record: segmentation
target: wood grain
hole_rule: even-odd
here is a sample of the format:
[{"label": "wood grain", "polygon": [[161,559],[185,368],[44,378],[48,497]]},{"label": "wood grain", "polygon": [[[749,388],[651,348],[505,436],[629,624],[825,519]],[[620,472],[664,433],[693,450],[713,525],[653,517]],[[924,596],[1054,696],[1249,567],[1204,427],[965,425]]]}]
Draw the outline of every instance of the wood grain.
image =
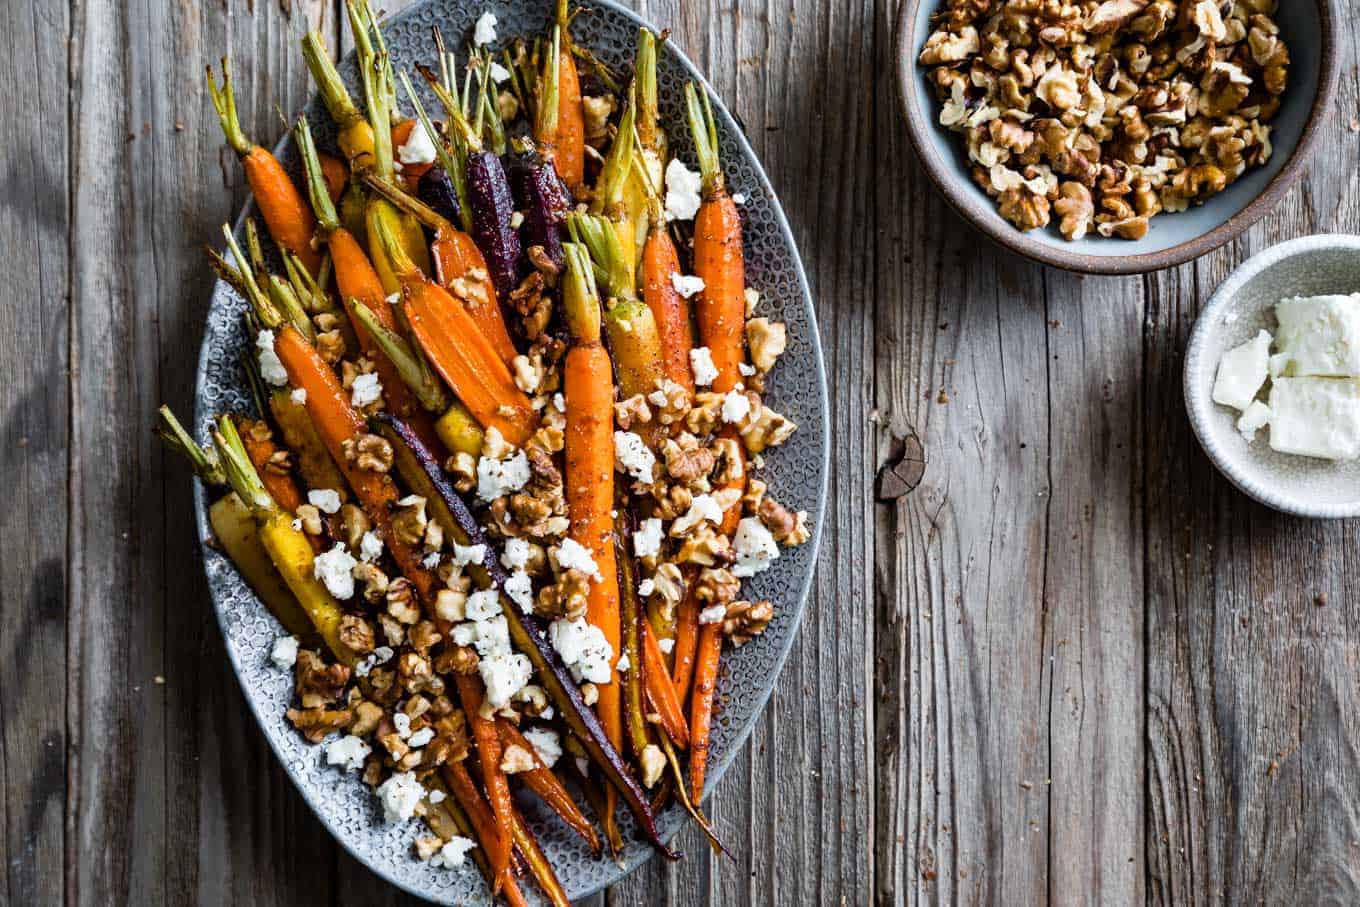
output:
[{"label": "wood grain", "polygon": [[[1278,240],[1316,231],[1360,232],[1360,102],[1354,14],[1345,23],[1342,92],[1306,181],[1243,239],[1191,265],[1145,278],[1083,279],[1024,263],[980,240],[943,204],[911,157],[893,93],[892,0],[761,2],[639,0],[637,6],[703,67],[744,125],[786,207],[815,291],[833,398],[833,494],[812,602],[788,666],[753,736],[714,795],[711,815],[736,859],[715,860],[692,830],[681,838],[687,861],[649,864],[594,903],[1197,903],[1360,902],[1357,533],[1355,522],[1305,523],[1255,507],[1216,475],[1189,433],[1180,392],[1181,355],[1199,305],[1240,260]],[[255,728],[228,667],[198,567],[186,470],[161,452],[145,429],[160,401],[187,409],[209,280],[198,249],[244,203],[245,185],[200,89],[204,64],[232,55],[246,128],[269,144],[310,89],[294,42],[310,24],[345,47],[339,0],[177,2],[80,0],[5,8],[12,51],[0,61],[3,95],[0,354],[11,366],[1,387],[0,463],[13,478],[0,526],[0,769],[4,782],[0,902],[18,904],[212,903],[261,905],[410,903],[338,849],[297,797]],[[898,499],[874,503],[872,478],[916,434],[928,459],[921,485]]]}]

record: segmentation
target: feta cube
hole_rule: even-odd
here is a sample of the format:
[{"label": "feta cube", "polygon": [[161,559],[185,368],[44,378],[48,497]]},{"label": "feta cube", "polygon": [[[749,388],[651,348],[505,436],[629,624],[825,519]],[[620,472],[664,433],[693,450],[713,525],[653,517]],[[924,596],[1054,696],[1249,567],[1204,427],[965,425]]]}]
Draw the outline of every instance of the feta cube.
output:
[{"label": "feta cube", "polygon": [[615,430],[614,435],[614,443],[617,463],[625,469],[631,477],[640,482],[651,483],[654,479],[655,456],[637,433]]},{"label": "feta cube", "polygon": [[342,772],[347,772],[361,769],[366,758],[372,750],[365,741],[355,735],[346,735],[331,742],[326,746],[325,753],[327,764],[340,766]]},{"label": "feta cube", "polygon": [[1237,429],[1249,442],[1254,440],[1256,432],[1270,421],[1271,412],[1268,406],[1260,401],[1254,400],[1241,415],[1236,424]]},{"label": "feta cube", "polygon": [[1220,361],[1212,395],[1214,402],[1245,411],[1268,377],[1268,365],[1271,334],[1262,329],[1255,338],[1225,353]]},{"label": "feta cube", "polygon": [[671,276],[672,287],[683,297],[689,299],[706,288],[706,284],[702,278],[695,276],[684,275],[674,272]]},{"label": "feta cube", "polygon": [[425,790],[412,772],[395,773],[378,787],[377,794],[382,804],[385,820],[389,823],[403,821],[412,818],[417,806],[425,796]]},{"label": "feta cube", "polygon": [[346,600],[353,597],[355,589],[352,571],[358,562],[347,552],[343,543],[337,542],[333,548],[316,556],[313,563],[314,576],[322,581],[331,595],[340,600]]},{"label": "feta cube", "polygon": [[710,386],[718,377],[719,373],[712,359],[711,352],[708,347],[698,347],[690,350],[690,360],[695,382],[699,386]]},{"label": "feta cube", "polygon": [[[465,855],[470,851],[478,846],[472,839],[455,835],[446,842],[437,853],[432,856],[429,863],[432,867],[451,869],[463,866],[465,862]],[[440,793],[436,791],[431,793],[431,801],[435,803],[433,793]]]},{"label": "feta cube", "polygon": [[299,640],[294,636],[279,636],[273,644],[270,655],[270,659],[275,666],[281,670],[290,670],[295,664],[299,649]]},{"label": "feta cube", "polygon": [[1279,377],[1273,383],[1269,401],[1270,417],[1270,447],[1280,452],[1331,460],[1360,458],[1360,381],[1320,377]]},{"label": "feta cube", "polygon": [[338,492],[333,489],[314,489],[308,491],[308,502],[322,512],[329,514],[335,514],[340,510],[341,500]]},{"label": "feta cube", "polygon": [[1290,377],[1317,376],[1360,377],[1360,294],[1347,296],[1333,295],[1282,300],[1274,309],[1279,325],[1276,338],[1279,350],[1290,357],[1287,373]]},{"label": "feta cube", "polygon": [[670,220],[689,220],[695,217],[701,204],[701,195],[702,179],[699,173],[688,169],[682,161],[674,157],[668,164],[664,174],[666,188],[665,203],[665,219]]},{"label": "feta cube", "polygon": [[556,732],[548,728],[535,726],[525,730],[523,734],[545,766],[551,768],[561,756],[563,751],[559,736]]},{"label": "feta cube", "polygon": [[478,47],[494,43],[497,39],[497,31],[498,19],[495,14],[488,10],[482,13],[475,23],[473,37],[474,44]]}]

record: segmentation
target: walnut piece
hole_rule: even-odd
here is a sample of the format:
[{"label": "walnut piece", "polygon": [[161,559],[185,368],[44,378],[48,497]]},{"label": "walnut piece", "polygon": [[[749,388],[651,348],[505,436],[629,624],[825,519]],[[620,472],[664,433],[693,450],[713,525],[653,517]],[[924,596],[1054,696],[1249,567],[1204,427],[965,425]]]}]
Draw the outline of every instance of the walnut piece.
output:
[{"label": "walnut piece", "polygon": [[739,601],[728,605],[723,623],[723,633],[738,647],[744,645],[756,636],[764,632],[774,614],[773,604],[768,601],[751,602]]}]

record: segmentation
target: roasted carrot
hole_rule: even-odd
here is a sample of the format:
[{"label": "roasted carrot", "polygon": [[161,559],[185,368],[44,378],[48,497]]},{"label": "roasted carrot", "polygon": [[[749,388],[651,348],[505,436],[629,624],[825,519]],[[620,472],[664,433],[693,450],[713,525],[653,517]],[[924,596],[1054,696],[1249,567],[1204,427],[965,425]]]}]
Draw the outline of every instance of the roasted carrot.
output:
[{"label": "roasted carrot", "polygon": [[655,635],[647,621],[643,620],[641,624],[642,645],[647,699],[652,711],[660,717],[661,727],[676,745],[687,749],[689,745],[689,735],[680,698],[668,672]]},{"label": "roasted carrot", "polygon": [[498,875],[505,872],[509,865],[513,819],[512,812],[513,807],[507,779],[501,768],[502,750],[495,720],[482,716],[483,692],[480,679],[473,675],[457,674],[456,683],[462,706],[473,735],[484,786],[494,814],[499,836],[499,847],[492,864]]},{"label": "roasted carrot", "polygon": [[666,378],[693,392],[694,385],[690,354],[693,344],[690,303],[677,289],[673,278],[682,273],[678,254],[667,227],[656,190],[649,182],[648,187],[650,204],[649,229],[642,253],[642,286],[644,299],[653,316],[662,350],[662,369]]},{"label": "roasted carrot", "polygon": [[236,109],[229,62],[222,58],[223,83],[219,89],[211,67],[207,68],[208,89],[227,142],[240,158],[253,194],[274,240],[279,246],[295,253],[312,273],[316,273],[321,259],[311,244],[316,223],[305,201],[277,159],[267,150],[251,142],[242,130]]},{"label": "roasted carrot", "polygon": [[540,79],[534,133],[535,139],[545,156],[551,159],[559,175],[572,193],[579,197],[584,191],[585,137],[584,113],[578,73],[572,51],[567,0],[558,0],[556,21],[543,63]]},{"label": "roasted carrot", "polygon": [[[446,840],[457,834],[479,843],[469,854],[477,866],[489,888],[494,886],[496,878],[477,826],[470,817],[469,813],[441,776],[430,776],[424,783],[429,792],[439,791],[445,796],[438,805],[431,804],[427,798],[426,820],[436,835]],[[528,907],[513,877],[501,891],[507,902],[512,907]],[[484,814],[490,813],[484,802],[478,802]],[[489,819],[490,827],[494,829],[494,821]]]},{"label": "roasted carrot", "polygon": [[570,827],[577,832],[592,850],[598,854],[600,849],[600,842],[596,832],[557,776],[541,760],[534,748],[515,726],[505,719],[501,718],[496,721],[503,748],[515,745],[529,753],[535,766],[530,770],[518,773],[517,777],[542,800]]},{"label": "roasted carrot", "polygon": [[352,174],[357,175],[374,166],[375,152],[373,130],[367,119],[354,103],[325,46],[324,40],[318,31],[312,30],[302,39],[301,44],[304,59],[318,87],[322,100],[338,128],[337,144],[345,156]]},{"label": "roasted carrot", "polygon": [[[240,429],[245,450],[252,464],[260,475],[261,482],[278,505],[291,512],[306,502],[287,467],[287,453],[274,443],[272,431],[265,422],[253,420],[244,420]],[[286,468],[280,469],[280,459]]]},{"label": "roasted carrot", "polygon": [[[493,810],[477,790],[463,762],[451,761],[444,764],[442,774],[450,790],[472,824],[493,868],[494,877],[493,892],[504,890],[508,900],[512,900],[511,891],[518,893],[513,876],[508,872],[512,843]],[[504,867],[498,870],[494,867]]]},{"label": "roasted carrot", "polygon": [[646,673],[642,648],[641,625],[645,620],[641,601],[637,591],[637,572],[632,553],[632,531],[631,514],[625,494],[619,494],[615,510],[614,545],[620,606],[620,629],[623,651],[621,657],[628,660],[628,670],[613,682],[623,686],[624,723],[634,757],[640,759],[649,744],[643,681]]},{"label": "roasted carrot", "polygon": [[690,719],[691,742],[689,758],[690,780],[690,790],[696,804],[702,799],[707,756],[710,743],[713,695],[715,691],[722,638],[722,623],[701,625],[699,632]]},{"label": "roasted carrot", "polygon": [[556,907],[571,907],[570,902],[547,857],[537,840],[520,813],[512,806],[511,817],[512,821],[511,830],[515,846],[524,859],[549,902]]},{"label": "roasted carrot", "polygon": [[345,163],[332,155],[320,154],[319,158],[326,188],[332,202],[337,202],[342,196],[349,179],[349,170]]},{"label": "roasted carrot", "polygon": [[[569,536],[590,551],[601,576],[590,584],[586,620],[601,630],[615,657],[620,651],[620,604],[611,512],[614,508],[613,383],[610,359],[603,347],[597,291],[586,248],[576,243],[564,244],[567,266],[563,286],[564,315],[572,341],[562,369],[566,408],[564,489],[570,522]],[[600,685],[596,712],[610,742],[618,750],[623,736],[620,683],[612,675],[610,682]],[[602,820],[607,830],[614,822],[614,806],[618,796],[611,787],[607,793],[608,810]]]},{"label": "roasted carrot", "polygon": [[673,651],[673,684],[682,705],[688,696],[693,676],[699,631],[698,616],[700,608],[694,589],[694,583],[690,582],[677,610],[675,645]]},{"label": "roasted carrot", "polygon": [[509,369],[496,353],[464,306],[426,277],[405,255],[396,238],[384,223],[378,223],[377,240],[385,251],[402,288],[402,307],[411,331],[434,368],[483,427],[498,429],[505,439],[516,446],[522,446],[536,428],[537,418],[527,397],[516,385]]},{"label": "roasted carrot", "polygon": [[636,281],[635,275],[637,260],[637,217],[641,212],[630,204],[628,189],[636,165],[636,85],[630,87],[616,133],[600,172],[590,206],[591,213],[604,218],[615,232],[620,250],[620,257],[615,267],[622,272],[611,282],[610,295],[619,295],[622,286],[635,287]]}]

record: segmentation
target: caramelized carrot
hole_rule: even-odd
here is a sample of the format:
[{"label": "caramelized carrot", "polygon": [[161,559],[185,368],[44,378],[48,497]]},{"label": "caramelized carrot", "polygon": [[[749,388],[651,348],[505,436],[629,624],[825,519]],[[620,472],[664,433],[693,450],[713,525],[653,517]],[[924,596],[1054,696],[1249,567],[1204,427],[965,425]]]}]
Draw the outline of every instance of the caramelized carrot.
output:
[{"label": "caramelized carrot", "polygon": [[687,748],[689,744],[689,735],[679,696],[664,663],[664,659],[655,635],[647,621],[643,620],[641,624],[645,687],[651,710],[660,716],[660,724],[670,738],[680,747]]},{"label": "caramelized carrot", "polygon": [[[512,843],[494,812],[477,790],[463,762],[457,761],[444,763],[442,774],[451,791],[473,826],[493,868],[496,878],[492,891],[503,890],[508,900],[513,900],[510,891],[519,894],[513,877],[508,870]],[[505,867],[498,870],[493,867]]]},{"label": "caramelized carrot", "polygon": [[345,190],[349,177],[348,167],[338,158],[323,153],[318,155],[326,189],[332,202],[338,202]]},{"label": "caramelized carrot", "polygon": [[[512,803],[507,779],[501,768],[502,750],[495,720],[482,717],[483,692],[480,680],[476,676],[458,674],[455,681],[466,718],[472,730],[484,786],[494,814],[499,837],[498,851],[492,862],[498,877],[508,869],[511,851]],[[498,884],[493,894],[500,888]]]},{"label": "caramelized carrot", "polygon": [[572,194],[579,197],[584,189],[585,137],[584,114],[579,78],[572,51],[566,0],[558,0],[557,19],[544,60],[534,136],[543,154],[552,161],[556,171]]},{"label": "caramelized carrot", "polygon": [[690,772],[690,793],[696,803],[702,798],[707,756],[710,743],[713,697],[716,685],[722,638],[721,623],[704,624],[700,629],[691,707],[691,743],[689,764]]},{"label": "caramelized carrot", "polygon": [[599,853],[600,843],[596,832],[557,776],[542,761],[534,748],[515,726],[504,719],[498,719],[496,723],[503,747],[514,745],[528,752],[533,759],[534,767],[530,770],[518,773],[517,777],[546,803],[566,824],[579,834],[595,853]]},{"label": "caramelized carrot", "polygon": [[293,252],[312,274],[317,274],[321,258],[311,244],[315,227],[312,212],[278,160],[267,150],[251,142],[243,132],[237,114],[228,59],[222,58],[223,84],[218,88],[211,66],[207,67],[208,89],[228,143],[241,159],[252,192],[275,242],[280,246]]},{"label": "caramelized carrot", "polygon": [[673,650],[673,664],[672,679],[682,704],[687,698],[693,676],[699,626],[698,622],[699,604],[694,591],[694,583],[691,582],[677,610],[675,646]]},{"label": "caramelized carrot", "polygon": [[570,902],[547,857],[530,829],[517,809],[512,807],[512,823],[511,830],[515,846],[529,868],[549,902],[556,907],[571,907]]},{"label": "caramelized carrot", "polygon": [[[601,341],[600,306],[587,250],[577,243],[563,244],[567,262],[563,294],[564,315],[573,341],[562,370],[566,408],[564,488],[570,522],[569,536],[590,551],[601,577],[590,584],[586,620],[601,630],[612,651],[611,666],[621,649],[620,607],[612,512],[614,508],[613,385],[611,363]],[[618,750],[623,734],[621,686],[611,670],[610,682],[600,685],[596,711],[608,739]],[[617,795],[611,787],[606,793],[608,807],[601,818],[607,829],[613,824]]]}]

